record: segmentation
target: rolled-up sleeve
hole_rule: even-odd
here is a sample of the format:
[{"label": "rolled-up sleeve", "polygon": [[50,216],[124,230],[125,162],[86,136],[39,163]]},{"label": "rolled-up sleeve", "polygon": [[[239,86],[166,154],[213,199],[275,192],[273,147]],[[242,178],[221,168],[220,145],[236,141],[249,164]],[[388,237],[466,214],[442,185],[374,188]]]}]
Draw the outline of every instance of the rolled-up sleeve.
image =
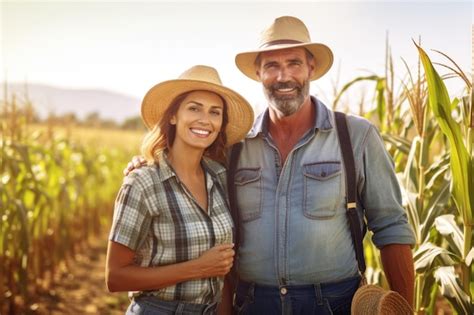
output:
[{"label": "rolled-up sleeve", "polygon": [[368,229],[373,232],[372,242],[379,248],[389,244],[415,244],[415,239],[413,231],[408,221],[405,209],[403,208],[400,188],[394,170],[392,158],[386,150],[382,139],[375,127],[371,126],[367,134],[365,141],[365,147],[363,153],[363,178],[362,189],[359,193],[366,214]]},{"label": "rolled-up sleeve", "polygon": [[151,216],[144,200],[144,190],[134,176],[128,176],[124,181],[115,201],[113,221],[112,227],[109,236],[109,240],[119,243],[128,247],[133,250],[137,250],[148,234],[151,222]]}]

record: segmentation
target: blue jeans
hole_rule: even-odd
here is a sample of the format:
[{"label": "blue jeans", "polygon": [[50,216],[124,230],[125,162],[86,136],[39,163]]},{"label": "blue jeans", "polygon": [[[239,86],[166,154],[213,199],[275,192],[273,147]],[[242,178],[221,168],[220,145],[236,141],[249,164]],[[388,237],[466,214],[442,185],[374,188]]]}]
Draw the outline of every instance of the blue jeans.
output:
[{"label": "blue jeans", "polygon": [[234,314],[272,314],[293,315],[300,314],[343,315],[350,314],[352,298],[360,284],[360,277],[359,276],[332,283],[323,283],[311,285],[295,285],[271,286],[261,285],[239,281],[237,288],[234,309]]},{"label": "blue jeans", "polygon": [[179,301],[167,301],[161,300],[153,296],[141,296],[133,299],[126,312],[126,315],[149,315],[153,314],[174,315],[174,314],[191,315],[201,314],[206,315],[212,315],[216,314],[217,308],[217,303],[207,304],[196,304]]}]

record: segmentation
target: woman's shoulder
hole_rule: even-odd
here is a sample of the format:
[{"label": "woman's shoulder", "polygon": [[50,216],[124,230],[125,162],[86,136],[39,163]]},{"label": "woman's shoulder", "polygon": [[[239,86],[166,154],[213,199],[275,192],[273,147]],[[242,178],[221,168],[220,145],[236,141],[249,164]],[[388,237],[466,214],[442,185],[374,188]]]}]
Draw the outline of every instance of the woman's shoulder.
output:
[{"label": "woman's shoulder", "polygon": [[145,187],[152,185],[158,181],[159,181],[159,170],[156,164],[146,165],[135,169],[127,175],[124,179],[123,184],[126,185],[142,186]]}]

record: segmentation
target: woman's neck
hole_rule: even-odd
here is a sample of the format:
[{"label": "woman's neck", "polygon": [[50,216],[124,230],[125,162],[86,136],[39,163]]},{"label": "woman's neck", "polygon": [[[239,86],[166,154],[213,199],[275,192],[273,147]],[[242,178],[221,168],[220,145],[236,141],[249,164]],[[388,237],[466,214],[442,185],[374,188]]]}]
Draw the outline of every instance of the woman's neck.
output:
[{"label": "woman's neck", "polygon": [[202,174],[201,162],[204,151],[202,150],[183,150],[174,146],[169,149],[167,157],[169,162],[179,177],[186,176],[201,176]]}]

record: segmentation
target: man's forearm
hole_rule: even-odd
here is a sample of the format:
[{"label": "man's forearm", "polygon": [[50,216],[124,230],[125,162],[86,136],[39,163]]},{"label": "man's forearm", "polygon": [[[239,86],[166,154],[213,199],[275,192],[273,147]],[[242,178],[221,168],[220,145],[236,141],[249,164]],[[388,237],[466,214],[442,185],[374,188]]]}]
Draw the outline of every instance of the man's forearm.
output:
[{"label": "man's forearm", "polygon": [[381,255],[384,271],[387,279],[392,290],[397,292],[407,300],[409,304],[413,307],[414,289],[415,276],[413,258],[410,245],[400,244],[391,244],[384,246],[381,250]]},{"label": "man's forearm", "polygon": [[233,296],[232,283],[229,275],[226,275],[224,281],[224,287],[222,293],[222,299],[218,306],[218,315],[228,315],[232,314]]}]

